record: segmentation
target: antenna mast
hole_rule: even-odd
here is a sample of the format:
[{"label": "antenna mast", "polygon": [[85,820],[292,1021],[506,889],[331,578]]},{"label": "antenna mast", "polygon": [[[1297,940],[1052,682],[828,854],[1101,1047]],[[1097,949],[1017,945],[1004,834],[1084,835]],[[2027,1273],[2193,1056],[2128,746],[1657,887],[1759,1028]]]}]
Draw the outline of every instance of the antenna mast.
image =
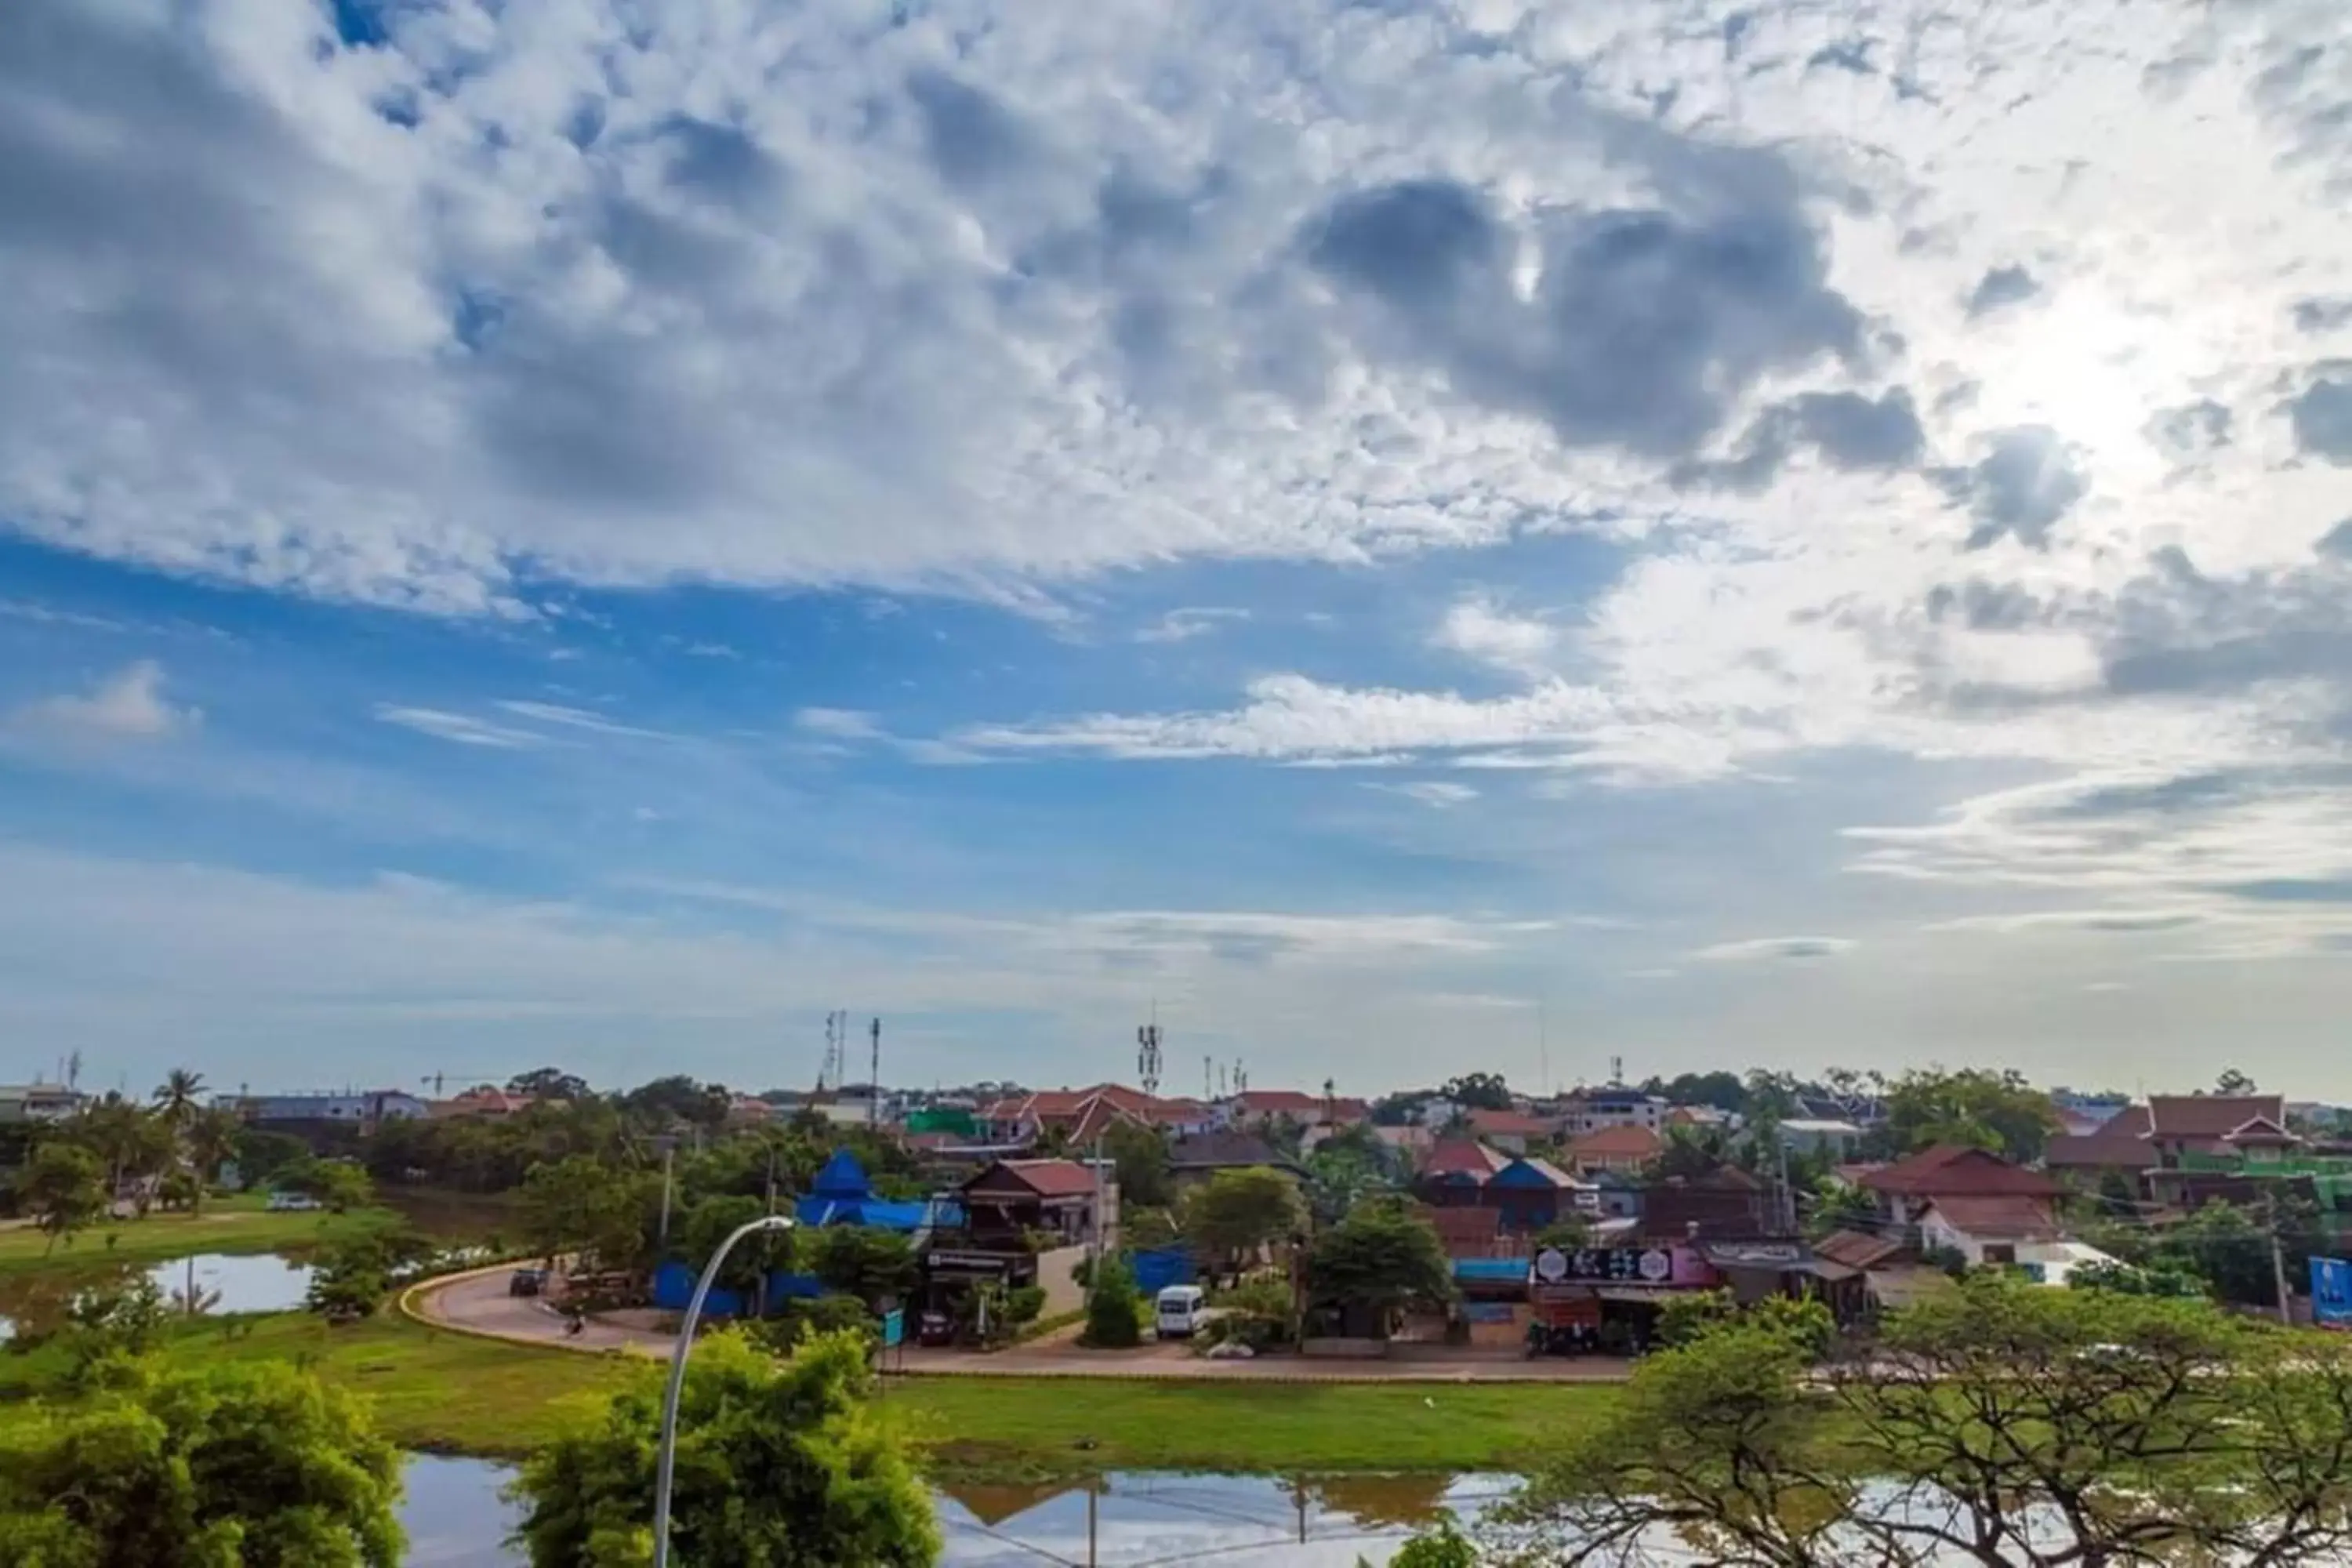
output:
[{"label": "antenna mast", "polygon": [[1160,1079],[1162,1060],[1160,1030],[1155,1022],[1139,1027],[1137,1036],[1139,1044],[1138,1068],[1142,1092],[1148,1098],[1155,1098]]},{"label": "antenna mast", "polygon": [[881,1098],[881,1089],[879,1080],[879,1056],[882,1029],[881,1022],[878,1016],[872,1019],[870,1026],[871,1061],[869,1082],[869,1125],[878,1126]]}]

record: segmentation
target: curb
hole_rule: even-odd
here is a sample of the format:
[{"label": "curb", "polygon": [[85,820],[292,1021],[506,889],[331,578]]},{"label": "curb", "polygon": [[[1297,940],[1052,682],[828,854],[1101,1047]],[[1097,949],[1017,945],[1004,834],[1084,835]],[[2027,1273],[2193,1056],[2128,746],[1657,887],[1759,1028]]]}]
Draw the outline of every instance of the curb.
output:
[{"label": "curb", "polygon": [[544,1342],[538,1339],[431,1318],[419,1310],[416,1300],[425,1292],[437,1290],[477,1278],[508,1271],[516,1267],[511,1259],[415,1280],[404,1288],[395,1300],[395,1310],[401,1317],[420,1328],[534,1351],[590,1354],[637,1355],[643,1353],[628,1348],[590,1347]]}]

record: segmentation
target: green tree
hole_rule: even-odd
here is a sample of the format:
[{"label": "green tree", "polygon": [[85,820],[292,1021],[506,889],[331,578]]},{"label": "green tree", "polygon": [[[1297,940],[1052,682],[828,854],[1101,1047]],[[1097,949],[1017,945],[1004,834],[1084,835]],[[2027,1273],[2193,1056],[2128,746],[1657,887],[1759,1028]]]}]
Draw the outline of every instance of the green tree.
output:
[{"label": "green tree", "polygon": [[1396,1175],[1393,1158],[1367,1124],[1348,1128],[1322,1142],[1306,1160],[1307,1178],[1303,1194],[1313,1219],[1320,1225],[1334,1224],[1366,1199],[1396,1190]]},{"label": "green tree", "polygon": [[[672,1518],[673,1560],[694,1568],[929,1568],[942,1547],[932,1508],[899,1432],[872,1411],[866,1348],[857,1334],[818,1335],[780,1363],[731,1332],[714,1335],[698,1348],[688,1372],[680,1409]],[[536,1568],[633,1568],[649,1559],[663,1369],[647,1366],[594,1422],[576,1426],[534,1454],[512,1490],[526,1510],[517,1534]]]},{"label": "green tree", "polygon": [[77,1143],[53,1141],[39,1144],[16,1183],[18,1201],[47,1237],[45,1253],[53,1252],[58,1240],[71,1237],[106,1213],[107,1196],[99,1155]]},{"label": "green tree", "polygon": [[[737,1194],[706,1197],[687,1209],[676,1232],[676,1252],[698,1276],[732,1232],[761,1217],[769,1211],[760,1199]],[[792,1267],[800,1247],[793,1232],[754,1232],[730,1250],[715,1282],[717,1288],[743,1292],[757,1292],[769,1273]]]},{"label": "green tree", "polygon": [[1408,1306],[1450,1303],[1455,1294],[1450,1262],[1436,1232],[1397,1200],[1377,1200],[1362,1206],[1314,1238],[1305,1262],[1310,1305],[1339,1314],[1345,1322],[1375,1337],[1386,1337],[1396,1313]]},{"label": "green tree", "polygon": [[1654,1170],[1658,1178],[1700,1179],[1715,1174],[1727,1163],[1729,1153],[1728,1141],[1719,1130],[1678,1124],[1668,1128],[1664,1148]]},{"label": "green tree", "polygon": [[283,1190],[310,1197],[332,1212],[342,1213],[367,1205],[373,1201],[373,1188],[365,1170],[351,1160],[313,1158],[281,1168],[277,1174],[277,1185]]},{"label": "green tree", "polygon": [[172,1155],[173,1144],[170,1126],[141,1105],[112,1092],[89,1106],[62,1127],[66,1136],[88,1148],[101,1163],[106,1193],[110,1201],[130,1182],[139,1183],[162,1170]]},{"label": "green tree", "polygon": [[1295,1179],[1268,1166],[1215,1172],[1209,1182],[1189,1193],[1183,1209],[1184,1230],[1194,1246],[1232,1271],[1262,1247],[1302,1231],[1306,1222],[1305,1209]]},{"label": "green tree", "polygon": [[1131,1348],[1140,1342],[1142,1304],[1134,1276],[1123,1256],[1110,1253],[1098,1260],[1088,1279],[1083,1342],[1091,1348],[1112,1349]]},{"label": "green tree", "polygon": [[1478,1568],[1478,1556],[1475,1543],[1462,1532],[1457,1523],[1449,1515],[1429,1529],[1420,1532],[1408,1541],[1390,1561],[1390,1568]]},{"label": "green tree", "polygon": [[2217,1079],[2215,1093],[2222,1096],[2236,1097],[2251,1095],[2257,1092],[2258,1087],[2254,1079],[2239,1069],[2231,1067],[2221,1072]]},{"label": "green tree", "polygon": [[400,1489],[400,1455],[376,1435],[359,1401],[285,1363],[229,1363],[155,1377],[135,1373],[131,1385],[70,1407],[36,1405],[0,1429],[0,1562],[32,1568],[394,1568],[404,1547],[395,1510]]},{"label": "green tree", "polygon": [[589,1098],[593,1091],[584,1079],[552,1067],[545,1067],[510,1078],[505,1087],[508,1093],[544,1100],[580,1100]]},{"label": "green tree", "polygon": [[203,1075],[190,1068],[172,1068],[152,1094],[157,1114],[169,1125],[176,1129],[183,1128],[201,1108],[200,1098],[206,1089]]},{"label": "green tree", "polygon": [[1908,1152],[1940,1143],[1957,1143],[1990,1150],[2021,1163],[2039,1160],[2059,1122],[2050,1099],[2014,1071],[2000,1072],[1974,1068],[1951,1071],[1933,1068],[1911,1070],[1885,1087],[1887,1125],[1904,1152]]},{"label": "green tree", "polygon": [[1506,1110],[1513,1109],[1513,1099],[1506,1079],[1500,1075],[1478,1070],[1449,1079],[1436,1092],[1466,1109]]},{"label": "green tree", "polygon": [[886,1300],[903,1297],[911,1291],[920,1270],[909,1239],[896,1233],[870,1226],[826,1226],[806,1235],[805,1248],[809,1268],[827,1289],[853,1296],[878,1310]]},{"label": "green tree", "polygon": [[535,1254],[551,1260],[565,1253],[580,1252],[593,1268],[625,1269],[636,1268],[648,1256],[647,1226],[657,1217],[657,1176],[617,1167],[591,1154],[580,1153],[531,1165],[521,1186],[521,1237]]},{"label": "green tree", "polygon": [[197,1184],[191,1208],[201,1215],[204,1197],[209,1184],[218,1178],[222,1166],[236,1154],[242,1126],[235,1112],[225,1107],[215,1106],[197,1109],[186,1121],[181,1135],[188,1169]]},{"label": "green tree", "polygon": [[1570,1438],[1506,1513],[1505,1527],[1527,1531],[1561,1564],[1621,1561],[1642,1541],[1670,1534],[1717,1563],[1796,1568],[1868,1563],[1903,1568],[1957,1560],[1990,1567],[2221,1561],[2279,1565],[2326,1559],[2352,1542],[2352,1347],[2327,1336],[2264,1331],[2198,1302],[2094,1290],[2048,1290],[1995,1274],[1973,1274],[1958,1290],[1891,1316],[1872,1358],[1824,1371],[1812,1369],[1797,1325],[1739,1318],[1644,1361],[1612,1413]]},{"label": "green tree", "polygon": [[1174,1199],[1168,1138],[1162,1129],[1121,1120],[1114,1122],[1103,1134],[1102,1150],[1114,1162],[1121,1205],[1164,1207]]}]

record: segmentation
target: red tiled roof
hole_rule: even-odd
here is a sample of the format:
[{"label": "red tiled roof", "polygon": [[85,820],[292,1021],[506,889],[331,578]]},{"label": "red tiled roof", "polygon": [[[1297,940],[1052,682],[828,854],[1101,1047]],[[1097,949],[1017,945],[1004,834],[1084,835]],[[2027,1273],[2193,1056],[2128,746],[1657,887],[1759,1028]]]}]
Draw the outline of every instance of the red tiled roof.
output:
[{"label": "red tiled roof", "polygon": [[1850,1268],[1865,1270],[1902,1251],[1903,1244],[1898,1240],[1865,1232],[1839,1230],[1813,1244],[1813,1250],[1818,1255]]},{"label": "red tiled roof", "polygon": [[2147,1170],[2160,1166],[2160,1153],[2148,1137],[2149,1117],[2147,1107],[2133,1105],[2093,1131],[2078,1135],[2053,1135],[2048,1142],[2043,1163],[2051,1169],[2100,1169]]},{"label": "red tiled roof", "polygon": [[2221,1139],[2252,1119],[2263,1118],[2284,1126],[2285,1119],[2283,1095],[2223,1096],[2199,1095],[2195,1096],[2151,1096],[2148,1101],[2154,1136],[2162,1139]]},{"label": "red tiled roof", "polygon": [[1469,1175],[1481,1184],[1510,1163],[1509,1157],[1482,1144],[1465,1140],[1454,1140],[1436,1143],[1420,1163],[1423,1176]]},{"label": "red tiled roof", "polygon": [[1062,1197],[1091,1194],[1097,1187],[1094,1173],[1083,1165],[1066,1160],[1023,1160],[1002,1162],[1002,1168],[1014,1174],[1041,1197]]},{"label": "red tiled roof", "polygon": [[2268,1117],[2256,1117],[2226,1134],[2225,1142],[2242,1145],[2251,1144],[2279,1145],[2301,1142],[2302,1139]]},{"label": "red tiled roof", "polygon": [[1240,1110],[1255,1114],[1286,1113],[1302,1116],[1319,1112],[1324,1103],[1320,1098],[1302,1091],[1291,1089],[1255,1089],[1239,1092],[1232,1097],[1232,1103]]},{"label": "red tiled roof", "polygon": [[1940,1143],[1863,1177],[1861,1185],[1881,1194],[1933,1198],[1947,1194],[2016,1194],[2044,1197],[2056,1194],[2057,1187],[2046,1175],[2024,1169],[1983,1150]]},{"label": "red tiled roof", "polygon": [[1551,1120],[1514,1110],[1472,1110],[1465,1117],[1472,1131],[1481,1136],[1516,1136],[1525,1138],[1540,1138],[1551,1136],[1559,1125]]},{"label": "red tiled roof", "polygon": [[2058,1231],[2046,1201],[2018,1194],[1940,1194],[1928,1197],[1927,1204],[1950,1226],[1973,1237],[2025,1239],[2054,1238]]},{"label": "red tiled roof", "polygon": [[1567,1154],[1571,1161],[1607,1157],[1651,1158],[1663,1152],[1664,1142],[1656,1133],[1646,1128],[1636,1125],[1619,1125],[1599,1129],[1573,1142],[1568,1146]]}]

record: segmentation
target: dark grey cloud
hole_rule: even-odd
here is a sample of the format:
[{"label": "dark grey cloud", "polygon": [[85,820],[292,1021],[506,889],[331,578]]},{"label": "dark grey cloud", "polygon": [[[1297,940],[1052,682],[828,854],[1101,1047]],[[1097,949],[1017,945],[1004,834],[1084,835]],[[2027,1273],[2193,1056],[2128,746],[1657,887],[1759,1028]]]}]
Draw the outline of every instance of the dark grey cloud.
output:
[{"label": "dark grey cloud", "polygon": [[2352,465],[2352,366],[2333,366],[2289,405],[2289,414],[2299,449],[2338,465]]},{"label": "dark grey cloud", "polygon": [[2053,609],[2021,586],[1971,580],[1958,584],[1939,584],[1929,592],[1926,603],[1929,618],[1939,623],[1955,620],[1973,631],[2011,631],[2030,629],[2048,623]]},{"label": "dark grey cloud", "polygon": [[925,151],[942,178],[952,185],[968,189],[983,185],[1018,171],[1037,154],[1036,141],[1021,118],[986,91],[942,71],[926,70],[910,75],[906,89],[920,113]]},{"label": "dark grey cloud", "polygon": [[1981,279],[1969,299],[1966,310],[1971,319],[1977,319],[2004,307],[2031,300],[2041,292],[2041,286],[2027,268],[2017,263],[1990,269]]},{"label": "dark grey cloud", "polygon": [[2159,412],[2148,421],[2145,433],[2151,443],[2177,460],[2188,461],[2231,445],[2234,419],[2229,407],[2209,399]]},{"label": "dark grey cloud", "polygon": [[1808,393],[1767,409],[1747,431],[1737,452],[1727,459],[1685,461],[1674,468],[1675,483],[1751,491],[1764,489],[1777,478],[1796,446],[1812,447],[1831,466],[1846,470],[1889,470],[1910,467],[1918,460],[1924,447],[1924,433],[1908,390],[1895,388],[1874,399],[1857,393]]},{"label": "dark grey cloud", "polygon": [[2297,330],[2308,333],[2324,333],[2352,324],[2352,297],[2306,299],[2294,304],[2292,312],[2292,319]]},{"label": "dark grey cloud", "polygon": [[673,185],[723,204],[744,205],[764,200],[781,192],[784,176],[783,165],[740,127],[681,115],[667,118],[656,128],[656,136],[668,143],[667,175]]},{"label": "dark grey cloud", "polygon": [[2255,572],[2227,578],[2208,577],[2179,548],[2168,547],[2150,556],[2150,571],[2126,589],[2115,605],[2114,631],[2103,653],[2105,687],[2122,695],[2218,693],[2287,679],[2319,681],[2352,698],[2352,597],[2345,592],[2342,568],[2327,556],[2292,570]]},{"label": "dark grey cloud", "polygon": [[2056,821],[2175,814],[2235,802],[2257,791],[2255,776],[2242,771],[2223,770],[2181,775],[2152,784],[2103,786],[2084,792],[2036,815],[2042,819]]},{"label": "dark grey cloud", "polygon": [[2315,552],[2323,556],[2352,562],[2352,517],[2348,517],[2336,524],[2315,543]]},{"label": "dark grey cloud", "polygon": [[2035,549],[2047,549],[2052,529],[2088,489],[2059,433],[2046,426],[2018,426],[1995,433],[1989,454],[1969,468],[1946,471],[1939,477],[1955,500],[1966,500],[1978,521],[1964,543],[1967,550],[1982,550],[2006,535]]},{"label": "dark grey cloud", "polygon": [[[1641,148],[1670,207],[1539,213],[1524,237],[1512,232],[1480,191],[1447,178],[1405,181],[1352,194],[1334,203],[1307,234],[1306,258],[1356,307],[1345,319],[1368,353],[1437,365],[1462,396],[1539,417],[1569,446],[1612,445],[1652,456],[1687,458],[1720,428],[1741,393],[1767,372],[1799,368],[1829,354],[1855,360],[1862,352],[1862,317],[1826,280],[1826,256],[1782,164],[1731,165],[1714,155],[1722,151],[1678,143]],[[1522,238],[1531,240],[1540,264],[1531,298],[1523,299],[1510,274]],[[1832,438],[1847,437],[1853,420],[1827,412],[1811,416]],[[1842,450],[1867,449],[1873,438],[1855,435]],[[1741,169],[1762,176],[1742,186]]]}]

